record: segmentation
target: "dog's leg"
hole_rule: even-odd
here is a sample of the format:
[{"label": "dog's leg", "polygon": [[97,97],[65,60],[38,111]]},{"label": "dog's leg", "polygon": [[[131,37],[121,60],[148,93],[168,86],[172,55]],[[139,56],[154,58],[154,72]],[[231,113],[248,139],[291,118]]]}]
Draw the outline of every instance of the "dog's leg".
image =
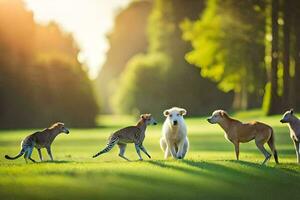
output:
[{"label": "dog's leg", "polygon": [[167,151],[166,150],[167,146],[165,139],[166,138],[161,138],[160,141],[160,146],[163,152]]},{"label": "dog's leg", "polygon": [[263,165],[270,159],[271,155],[264,147],[264,145],[261,141],[255,140],[255,142],[259,150],[264,154],[265,158],[265,159],[262,164]]},{"label": "dog's leg", "polygon": [[179,159],[182,159],[183,157],[183,149],[185,141],[185,139],[184,139],[180,141],[178,145],[178,149],[176,157]]},{"label": "dog's leg", "polygon": [[294,140],[293,140],[296,152],[297,160],[298,163],[300,163],[300,156],[299,147],[300,143],[298,141]]},{"label": "dog's leg", "polygon": [[160,146],[162,150],[164,153],[164,158],[167,159],[170,155],[170,151],[167,145],[165,138],[161,138],[160,141]]},{"label": "dog's leg", "polygon": [[41,149],[37,149],[38,151],[39,157],[41,162],[42,160],[43,162],[42,152],[41,154]]},{"label": "dog's leg", "polygon": [[178,158],[176,156],[176,152],[174,144],[171,144],[171,142],[167,140],[167,148],[171,154],[173,158],[177,159],[175,158]]},{"label": "dog's leg", "polygon": [[126,157],[124,155],[127,145],[125,144],[118,144],[120,151],[119,152],[119,156],[124,159],[128,161],[131,161]]},{"label": "dog's leg", "polygon": [[239,142],[235,142],[234,144],[236,157],[236,160],[239,160]]},{"label": "dog's leg", "polygon": [[184,158],[187,152],[189,147],[189,143],[188,138],[185,138],[184,143],[182,155],[182,158]]},{"label": "dog's leg", "polygon": [[170,153],[170,149],[167,147],[166,146],[164,158],[167,159],[171,154]]}]

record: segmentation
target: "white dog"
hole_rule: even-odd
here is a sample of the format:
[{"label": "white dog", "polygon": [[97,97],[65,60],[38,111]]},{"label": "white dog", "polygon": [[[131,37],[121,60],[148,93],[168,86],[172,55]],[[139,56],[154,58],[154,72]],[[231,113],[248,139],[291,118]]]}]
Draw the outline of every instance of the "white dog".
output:
[{"label": "white dog", "polygon": [[183,116],[186,115],[187,111],[182,108],[174,107],[172,108],[164,111],[163,113],[166,118],[165,122],[164,122],[162,130],[163,134],[161,139],[160,140],[160,145],[165,154],[165,159],[169,157],[171,153],[173,158],[183,159],[185,156],[188,150],[189,146],[189,142],[187,136],[187,129],[184,120]]},{"label": "white dog", "polygon": [[285,113],[283,117],[280,121],[282,123],[288,123],[288,126],[290,130],[290,136],[293,141],[296,152],[297,160],[297,161],[300,165],[300,119],[294,114],[294,110],[292,109],[286,112]]}]

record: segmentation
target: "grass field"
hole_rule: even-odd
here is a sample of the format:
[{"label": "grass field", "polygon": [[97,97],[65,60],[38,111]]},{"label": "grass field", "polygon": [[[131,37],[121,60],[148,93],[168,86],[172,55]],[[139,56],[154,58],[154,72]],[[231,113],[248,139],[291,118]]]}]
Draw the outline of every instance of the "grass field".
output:
[{"label": "grass field", "polygon": [[[14,161],[4,160],[4,154],[14,155],[19,151],[20,141],[33,130],[0,131],[0,198],[4,200],[17,199],[109,199],[223,199],[300,199],[300,165],[297,165],[293,146],[289,137],[288,128],[279,122],[280,116],[268,117],[259,117],[261,113],[257,111],[244,113],[238,113],[234,115],[246,121],[257,119],[273,126],[275,130],[277,147],[281,164],[275,165],[273,158],[266,166],[260,166],[263,158],[253,142],[241,145],[241,161],[235,161],[233,146],[225,140],[221,128],[216,125],[210,125],[202,118],[188,118],[186,122],[188,126],[190,143],[190,150],[185,160],[163,160],[163,154],[159,147],[159,140],[161,133],[161,123],[157,126],[148,128],[145,142],[145,146],[152,157],[151,161],[143,155],[145,161],[138,161],[133,145],[129,145],[126,154],[134,162],[128,162],[118,157],[117,147],[107,154],[92,160],[91,156],[105,146],[108,135],[115,130],[123,126],[134,123],[134,119],[129,117],[111,116],[103,116],[100,120],[103,126],[96,129],[71,129],[70,135],[59,135],[52,147],[55,162],[46,162],[25,164],[23,157]],[[39,160],[36,149],[33,154],[33,158]],[[43,150],[44,158],[48,159],[47,152]]]}]

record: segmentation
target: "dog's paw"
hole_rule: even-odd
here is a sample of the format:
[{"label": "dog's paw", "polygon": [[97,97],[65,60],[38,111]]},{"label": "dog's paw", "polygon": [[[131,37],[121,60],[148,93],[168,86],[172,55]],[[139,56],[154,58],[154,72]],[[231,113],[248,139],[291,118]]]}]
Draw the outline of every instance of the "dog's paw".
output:
[{"label": "dog's paw", "polygon": [[177,154],[176,157],[178,159],[182,159],[184,157],[180,154]]}]

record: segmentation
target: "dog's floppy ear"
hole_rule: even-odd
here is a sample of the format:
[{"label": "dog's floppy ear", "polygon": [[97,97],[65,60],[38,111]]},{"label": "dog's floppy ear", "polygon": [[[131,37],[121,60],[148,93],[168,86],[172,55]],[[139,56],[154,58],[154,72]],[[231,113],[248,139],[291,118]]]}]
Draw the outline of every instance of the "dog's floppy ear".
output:
[{"label": "dog's floppy ear", "polygon": [[165,117],[166,115],[166,118],[169,114],[169,110],[165,110],[163,113]]},{"label": "dog's floppy ear", "polygon": [[180,111],[179,112],[181,116],[182,114],[182,116],[187,114],[187,111],[184,109],[180,109]]},{"label": "dog's floppy ear", "polygon": [[290,109],[290,112],[293,116],[294,112],[294,109],[292,109],[294,108]]}]

